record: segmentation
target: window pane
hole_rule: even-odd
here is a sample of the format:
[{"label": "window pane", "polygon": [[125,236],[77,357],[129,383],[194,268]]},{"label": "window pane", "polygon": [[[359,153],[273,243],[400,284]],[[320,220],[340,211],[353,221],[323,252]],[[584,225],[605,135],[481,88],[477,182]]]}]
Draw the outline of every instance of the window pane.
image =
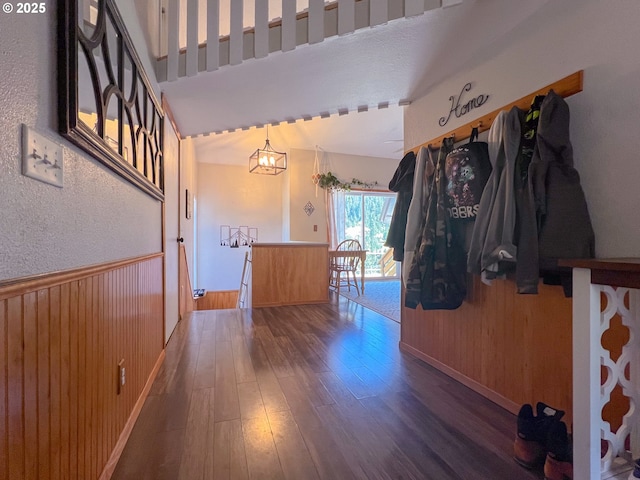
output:
[{"label": "window pane", "polygon": [[365,275],[370,276],[382,276],[382,260],[388,248],[384,246],[389,226],[388,221],[385,221],[385,196],[381,195],[366,195],[364,200],[365,202],[365,248],[368,250],[365,265]]},{"label": "window pane", "polygon": [[365,276],[370,277],[396,277],[398,273],[397,264],[393,259],[392,250],[384,246],[387,235],[396,198],[395,194],[358,192],[345,193],[345,218],[344,239],[357,239],[361,244],[363,249],[367,250],[367,258],[365,264]]},{"label": "window pane", "polygon": [[363,245],[362,230],[362,194],[345,194],[345,239],[356,239]]}]

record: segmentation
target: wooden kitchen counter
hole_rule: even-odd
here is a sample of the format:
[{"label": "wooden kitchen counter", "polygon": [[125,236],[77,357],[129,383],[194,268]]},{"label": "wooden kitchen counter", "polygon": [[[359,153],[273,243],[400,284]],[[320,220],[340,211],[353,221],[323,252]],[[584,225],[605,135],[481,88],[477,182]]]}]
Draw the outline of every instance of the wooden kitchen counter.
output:
[{"label": "wooden kitchen counter", "polygon": [[282,243],[255,243],[251,245],[252,251],[252,307],[258,307],[307,304],[329,303],[329,276],[328,243],[290,242]]}]

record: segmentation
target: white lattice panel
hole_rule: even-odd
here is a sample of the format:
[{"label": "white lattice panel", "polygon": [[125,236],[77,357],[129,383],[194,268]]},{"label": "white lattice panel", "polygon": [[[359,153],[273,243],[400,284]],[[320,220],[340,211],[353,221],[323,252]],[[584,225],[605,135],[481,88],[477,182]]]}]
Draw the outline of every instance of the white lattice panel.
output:
[{"label": "white lattice panel", "polygon": [[[636,456],[640,453],[638,441],[638,407],[640,403],[640,383],[638,363],[640,356],[640,331],[639,312],[640,291],[626,288],[616,288],[609,286],[597,286],[606,298],[606,307],[600,313],[600,338],[611,327],[611,320],[616,314],[620,315],[623,325],[629,329],[629,342],[623,346],[621,354],[617,361],[613,361],[609,351],[600,346],[600,363],[606,370],[606,377],[600,389],[600,410],[610,401],[612,392],[617,385],[621,386],[624,395],[629,398],[630,407],[627,413],[623,416],[622,424],[616,433],[612,432],[610,423],[601,419],[601,438],[608,443],[608,451],[601,460],[601,468],[603,473],[610,470],[616,458],[622,457],[629,461],[633,458],[632,451]],[[625,441],[630,436],[632,453],[625,448]],[[626,299],[629,306],[624,305]],[[629,374],[628,378],[625,372]]]}]

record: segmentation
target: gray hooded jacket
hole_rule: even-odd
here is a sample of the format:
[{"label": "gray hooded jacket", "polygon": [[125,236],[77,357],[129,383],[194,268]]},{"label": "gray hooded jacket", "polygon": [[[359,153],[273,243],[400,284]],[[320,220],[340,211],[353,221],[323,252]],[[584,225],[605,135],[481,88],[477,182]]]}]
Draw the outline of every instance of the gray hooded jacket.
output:
[{"label": "gray hooded jacket", "polygon": [[519,293],[537,293],[539,276],[559,272],[558,259],[593,258],[595,254],[595,237],[579,175],[573,164],[573,151],[569,134],[570,113],[566,101],[552,90],[546,96],[541,105],[535,148],[528,172],[528,184],[523,192],[517,193],[519,222],[518,251],[516,278]]},{"label": "gray hooded jacket", "polygon": [[498,114],[489,132],[488,143],[489,154],[493,169],[483,192],[471,239],[468,255],[467,268],[469,272],[482,275],[484,281],[490,284],[490,280],[505,273],[505,267],[512,266],[516,258],[517,251],[514,241],[516,214],[514,183],[515,165],[519,147],[520,127],[519,110],[515,107],[509,112],[503,111]]}]

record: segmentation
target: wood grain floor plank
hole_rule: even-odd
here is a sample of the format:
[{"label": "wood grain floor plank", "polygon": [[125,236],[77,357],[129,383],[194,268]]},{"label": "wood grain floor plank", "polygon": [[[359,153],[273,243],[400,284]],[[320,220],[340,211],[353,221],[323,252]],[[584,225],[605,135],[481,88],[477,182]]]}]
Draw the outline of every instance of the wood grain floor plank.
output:
[{"label": "wood grain floor plank", "polygon": [[343,451],[338,443],[334,440],[329,427],[319,417],[316,411],[307,411],[292,413],[300,431],[305,441],[306,446],[313,461],[320,478],[324,480],[347,479],[367,479],[366,474],[351,462],[346,459]]},{"label": "wood grain floor plank", "polygon": [[214,423],[210,419],[209,428],[209,434],[210,442],[207,452],[208,457],[204,477],[205,480],[248,480],[249,476],[245,451],[244,439],[242,429],[242,424],[240,420],[233,420]]},{"label": "wood grain floor plank", "polygon": [[238,383],[249,382],[256,382],[256,375],[251,360],[245,339],[240,329],[237,329],[232,333],[231,342],[236,379]]},{"label": "wood grain floor plank", "polygon": [[174,480],[178,478],[179,474],[186,428],[174,430],[164,430],[159,419],[170,414],[167,410],[163,397],[157,396],[149,396],[145,402],[117,466],[112,476],[112,480],[144,479],[155,480]]},{"label": "wood grain floor plank", "polygon": [[215,328],[207,329],[203,327],[199,347],[195,374],[194,375],[194,388],[212,388],[215,384],[215,360],[216,348],[215,333]]},{"label": "wood grain floor plank", "polygon": [[253,480],[279,480],[285,478],[280,463],[269,422],[265,413],[263,415],[246,419],[242,419],[242,426],[249,476]]},{"label": "wood grain floor plank", "polygon": [[364,365],[358,358],[348,351],[341,347],[340,343],[336,341],[332,342],[330,338],[326,340],[327,343],[315,334],[305,334],[308,344],[325,363],[329,366],[332,371],[336,371],[358,367]]},{"label": "wood grain floor plank", "polygon": [[[421,400],[409,393],[392,393],[381,397],[386,405],[405,422],[406,427],[419,434],[444,462],[452,466],[466,478],[470,475],[480,478],[508,478],[516,472],[522,479],[531,478],[521,471],[518,465],[511,462],[513,441],[508,442],[509,449],[505,450],[506,445],[496,450],[493,443],[494,437],[490,422],[485,422],[481,425],[473,425],[467,416],[462,417],[459,412],[452,411],[445,415],[441,406],[435,412],[429,408],[439,403],[443,406],[447,404],[446,397],[428,402],[428,406],[424,405]],[[465,459],[464,465],[459,463],[461,457]],[[405,412],[411,412],[410,416]]]},{"label": "wood grain floor plank", "polygon": [[266,412],[258,383],[257,382],[251,382],[239,383],[237,387],[239,400],[240,412],[241,419],[246,419],[258,417],[263,418]]},{"label": "wood grain floor plank", "polygon": [[240,410],[233,358],[232,349],[230,341],[221,342],[217,336],[216,355],[215,380],[214,392],[215,418],[216,422],[240,418]]},{"label": "wood grain floor plank", "polygon": [[294,374],[294,372],[287,358],[280,348],[276,340],[268,326],[260,326],[256,328],[257,335],[272,366],[275,374],[278,378],[290,376]]},{"label": "wood grain floor plank", "polygon": [[286,479],[291,480],[298,480],[300,479],[311,480],[319,479],[318,473],[302,436],[291,412],[285,411],[283,412],[271,412],[268,417],[281,465]]},{"label": "wood grain floor plank", "polygon": [[206,455],[207,437],[210,410],[209,408],[211,389],[195,389],[192,394],[190,404],[188,421],[186,429],[182,456],[180,464],[179,479],[186,480],[202,478],[204,476]]},{"label": "wood grain floor plank", "polygon": [[256,341],[249,346],[249,352],[265,407],[267,412],[288,410],[289,406],[275,374],[260,342]]},{"label": "wood grain floor plank", "polygon": [[290,334],[286,336],[277,337],[276,340],[281,350],[285,355],[289,362],[297,373],[301,370],[312,374],[329,371],[330,369],[308,346],[305,338],[301,335]]},{"label": "wood grain floor plank", "polygon": [[367,414],[365,409],[355,396],[335,373],[331,372],[327,372],[319,374],[319,379],[335,401],[344,411],[349,411],[351,415],[362,415]]},{"label": "wood grain floor plank", "polygon": [[292,411],[296,412],[313,410],[315,406],[314,401],[308,390],[302,385],[298,377],[292,376],[294,377],[285,377],[278,379],[280,385],[285,396],[287,403]]},{"label": "wood grain floor plank", "polygon": [[[512,459],[515,417],[435,369],[398,351],[399,326],[353,303],[337,300],[333,304],[239,310],[201,311],[189,314],[181,321],[166,349],[166,358],[114,474],[114,480],[130,478],[156,480],[183,478],[230,479],[423,480],[517,480],[541,479],[541,473],[522,470]],[[153,447],[158,441],[162,446],[159,453]],[[175,449],[167,448],[175,438]]]},{"label": "wood grain floor plank", "polygon": [[[393,411],[377,397],[370,397],[361,401],[375,420],[380,429],[384,429],[385,433],[392,439],[391,441],[394,446],[400,446],[403,452],[424,472],[429,472],[430,478],[436,479],[441,478],[460,479],[468,477],[464,466],[450,464],[435,451],[440,445],[433,446],[427,439],[423,438],[415,431],[409,428],[395,415]],[[420,428],[429,428],[425,426]]]},{"label": "wood grain floor plank", "polygon": [[318,415],[327,426],[331,434],[333,439],[339,446],[348,460],[350,468],[358,478],[379,479],[383,479],[387,474],[379,460],[373,453],[363,448],[362,439],[358,435],[351,425],[345,422],[343,417],[338,412],[338,407],[335,405],[327,405],[316,408]]},{"label": "wood grain floor plank", "polygon": [[230,326],[231,322],[229,316],[225,316],[220,312],[215,312],[216,322],[216,342],[230,342],[231,337],[231,333]]}]

